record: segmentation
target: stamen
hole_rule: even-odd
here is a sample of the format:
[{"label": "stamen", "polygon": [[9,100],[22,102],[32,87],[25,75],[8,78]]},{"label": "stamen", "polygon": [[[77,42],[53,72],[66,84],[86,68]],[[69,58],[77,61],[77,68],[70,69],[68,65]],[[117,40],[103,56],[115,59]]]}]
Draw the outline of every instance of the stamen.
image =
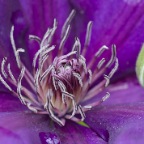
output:
[{"label": "stamen", "polygon": [[43,57],[47,55],[56,48],[54,47],[56,46],[52,46],[50,47],[46,50],[43,50],[41,54],[40,52],[40,56],[41,56],[39,60],[39,68],[41,66],[43,61]]},{"label": "stamen", "polygon": [[91,84],[92,80],[92,72],[89,68],[88,72],[89,76],[89,84]]},{"label": "stamen", "polygon": [[31,40],[35,40],[36,41],[40,44],[41,43],[41,39],[37,36],[33,35],[29,35],[29,39]]},{"label": "stamen", "polygon": [[35,79],[34,83],[35,82],[36,91],[39,87],[39,83],[40,71],[37,69],[35,76],[34,80]]},{"label": "stamen", "polygon": [[48,101],[49,105],[48,103],[48,108],[47,109],[49,113],[51,118],[59,124],[59,125],[64,126],[63,120],[62,122],[58,117],[55,116],[51,108],[51,104],[49,98]]},{"label": "stamen", "polygon": [[41,77],[40,78],[40,82],[43,81],[43,80],[50,72],[53,68],[54,67],[50,65],[46,71],[44,72],[43,73]]},{"label": "stamen", "polygon": [[88,105],[83,107],[85,109],[91,109],[93,107]]},{"label": "stamen", "polygon": [[51,44],[52,39],[55,32],[57,28],[57,22],[55,18],[54,21],[53,28],[48,38],[47,43],[50,44]]},{"label": "stamen", "polygon": [[18,83],[17,82],[13,74],[12,73],[10,66],[10,62],[7,67],[8,71],[10,77],[14,83]]},{"label": "stamen", "polygon": [[19,96],[20,101],[24,104],[26,105],[26,104],[21,93],[21,86],[22,88],[21,82],[25,72],[25,67],[22,67],[21,72],[18,79],[17,92]]},{"label": "stamen", "polygon": [[101,47],[95,54],[95,56],[96,58],[100,56],[104,51],[110,49],[108,47],[104,45],[104,46]]},{"label": "stamen", "polygon": [[71,94],[65,91],[62,91],[62,93],[66,96],[70,98],[74,101],[74,96]]},{"label": "stamen", "polygon": [[7,57],[3,58],[1,65],[1,70],[2,74],[6,79],[8,77],[4,69],[7,58],[5,58]]},{"label": "stamen", "polygon": [[46,66],[43,64],[45,64],[47,59],[48,59],[49,55],[45,55],[45,57],[44,55],[41,61],[41,64],[39,68],[39,69],[42,74],[43,68],[44,70]]},{"label": "stamen", "polygon": [[70,117],[70,120],[73,116],[74,118],[74,114],[75,115],[78,108],[74,100],[72,100],[73,107],[73,111]]},{"label": "stamen", "polygon": [[102,99],[103,102],[106,100],[110,97],[110,93],[108,92],[106,92],[106,94]]},{"label": "stamen", "polygon": [[52,89],[48,89],[47,92],[46,97],[46,101],[44,105],[44,108],[47,109],[49,104],[49,98],[51,98],[52,93]]},{"label": "stamen", "polygon": [[98,69],[100,69],[103,65],[105,62],[105,58],[102,58],[99,62],[97,66]]},{"label": "stamen", "polygon": [[57,89],[56,82],[55,81],[55,77],[53,75],[52,78],[53,85],[55,89],[56,91]]},{"label": "stamen", "polygon": [[21,48],[20,48],[16,50],[16,54],[19,55],[20,52],[25,52],[25,50]]},{"label": "stamen", "polygon": [[[42,49],[44,45],[45,42],[50,35],[50,34],[52,31],[53,30],[48,28],[42,39],[41,43],[40,44],[40,49]],[[46,44],[49,45],[49,43]]]},{"label": "stamen", "polygon": [[67,119],[70,119],[75,122],[77,122],[82,121],[78,118],[74,116],[72,118],[71,115],[68,114],[64,117]]},{"label": "stamen", "polygon": [[38,112],[36,108],[32,106],[32,104],[31,103],[27,103],[27,107],[32,111],[35,113],[37,113]]},{"label": "stamen", "polygon": [[105,86],[106,81],[104,80],[102,81],[98,84],[88,91],[86,96],[83,101],[86,101],[90,99],[94,96],[101,92],[104,88]]},{"label": "stamen", "polygon": [[107,87],[110,81],[110,79],[117,70],[119,65],[118,63],[118,59],[116,58],[115,62],[115,66],[114,67],[110,72],[108,75],[104,75],[104,77],[106,80],[105,88],[106,87]]},{"label": "stamen", "polygon": [[[64,85],[63,87],[64,84],[60,81],[58,81],[58,85],[60,88],[62,93],[62,97],[65,98],[65,96],[69,97],[72,101],[73,107],[73,111],[71,115],[72,118],[75,114],[77,109],[76,101],[75,103],[74,96],[66,91],[65,90]],[[64,98],[63,101],[64,103]]]},{"label": "stamen", "polygon": [[67,58],[77,53],[77,51],[71,51],[73,52],[69,52],[68,54],[62,56],[62,60],[63,59]]},{"label": "stamen", "polygon": [[80,57],[81,47],[81,46],[80,42],[78,38],[76,38],[75,41],[74,45],[72,49],[72,51],[76,51],[77,53],[77,55],[76,55],[78,59]]},{"label": "stamen", "polygon": [[102,68],[99,72],[96,68],[93,73],[92,84],[105,73],[106,69],[105,67],[103,68]]},{"label": "stamen", "polygon": [[111,58],[107,64],[106,67],[108,67],[115,61],[116,57],[116,46],[114,45],[112,45],[112,53]]},{"label": "stamen", "polygon": [[63,52],[64,45],[68,37],[68,35],[70,31],[70,26],[69,24],[64,35],[60,43],[59,50],[58,56],[59,55],[60,56]]},{"label": "stamen", "polygon": [[[67,102],[65,100],[66,94],[63,93],[66,91],[66,88],[64,84],[60,81],[59,80],[58,85],[62,93],[62,102],[65,103]],[[73,99],[73,97],[69,97],[72,99]]]},{"label": "stamen", "polygon": [[[56,19],[54,19],[53,28],[51,29],[48,28],[48,29],[43,38],[40,44],[40,49],[43,49],[40,51],[39,62],[39,67],[41,65],[42,57],[43,50],[44,50],[49,47],[52,41],[53,36],[57,28],[57,24]],[[49,62],[51,62],[50,56],[49,58]],[[46,42],[46,46],[45,44]]]},{"label": "stamen", "polygon": [[82,65],[85,73],[87,73],[87,69],[86,62],[85,58],[81,55],[80,56],[79,61]]},{"label": "stamen", "polygon": [[105,96],[103,97],[102,98],[100,101],[96,101],[96,102],[90,104],[92,108],[93,107],[98,106],[99,105],[103,102],[107,100],[110,96],[110,93],[106,92]]},{"label": "stamen", "polygon": [[97,58],[101,56],[102,53],[106,50],[108,50],[108,47],[104,45],[105,46],[103,46],[97,51],[92,59],[88,65],[88,68],[91,69],[95,62]]},{"label": "stamen", "polygon": [[77,73],[73,72],[73,76],[75,76],[78,80],[81,87],[83,87],[83,84],[81,76]]},{"label": "stamen", "polygon": [[81,115],[81,121],[85,121],[84,120],[86,116],[82,109],[81,104],[80,106],[79,104],[78,109]]},{"label": "stamen", "polygon": [[109,74],[110,79],[111,78],[117,70],[119,65],[117,57],[115,61],[115,66],[114,67]]},{"label": "stamen", "polygon": [[61,36],[61,40],[63,38],[65,34],[65,30],[66,30],[68,26],[71,22],[76,12],[75,10],[72,10],[70,14],[66,20],[62,28]]},{"label": "stamen", "polygon": [[38,57],[43,50],[44,49],[39,49],[36,53],[33,59],[33,65],[34,69],[36,66],[36,62],[38,58]]},{"label": "stamen", "polygon": [[13,34],[14,30],[14,26],[12,26],[10,34],[10,37],[12,46],[16,60],[18,68],[22,67],[21,66],[21,63],[19,55],[19,52],[24,52],[20,50],[21,51],[18,50],[17,52],[16,47],[14,40]]},{"label": "stamen", "polygon": [[89,45],[91,37],[92,25],[92,21],[90,21],[87,26],[86,36],[85,41],[84,48],[82,52],[82,54],[84,57],[87,50],[87,48]]},{"label": "stamen", "polygon": [[[59,80],[58,83],[58,85],[62,93],[64,94],[65,90],[66,92],[66,88],[64,84],[64,83]],[[70,97],[73,98],[73,96]]]},{"label": "stamen", "polygon": [[104,75],[104,77],[106,80],[105,87],[107,87],[110,82],[110,77],[108,75]]}]

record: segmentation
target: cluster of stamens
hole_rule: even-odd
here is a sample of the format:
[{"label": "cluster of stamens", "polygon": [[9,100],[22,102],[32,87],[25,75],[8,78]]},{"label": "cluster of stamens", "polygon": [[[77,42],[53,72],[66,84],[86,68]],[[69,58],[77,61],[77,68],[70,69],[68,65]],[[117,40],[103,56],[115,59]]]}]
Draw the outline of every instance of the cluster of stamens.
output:
[{"label": "cluster of stamens", "polygon": [[[20,69],[20,73],[18,78],[15,77],[12,72],[10,63],[8,63],[6,68],[7,58],[3,58],[1,65],[1,71],[0,80],[4,86],[16,96],[20,99],[21,103],[25,105],[32,111],[39,114],[47,114],[56,122],[60,125],[65,125],[65,119],[71,119],[74,121],[83,121],[85,118],[85,111],[90,110],[94,106],[98,105],[107,99],[110,95],[107,91],[106,95],[100,100],[89,104],[90,103],[86,103],[106,87],[109,83],[111,78],[116,71],[118,67],[118,60],[116,56],[116,49],[114,45],[112,47],[112,54],[110,60],[106,61],[105,58],[100,59],[93,73],[91,70],[94,65],[96,60],[109,48],[103,45],[86,66],[86,59],[84,58],[90,41],[92,22],[88,23],[85,43],[81,55],[81,45],[80,41],[77,37],[70,53],[64,54],[63,48],[64,50],[66,40],[68,36],[70,29],[70,24],[73,17],[75,13],[74,9],[70,14],[65,23],[62,29],[61,40],[59,47],[57,56],[54,58],[52,53],[55,48],[55,45],[52,45],[52,39],[57,28],[57,23],[55,19],[54,21],[53,28],[48,29],[42,39],[31,34],[29,38],[38,42],[40,46],[40,48],[36,53],[33,59],[33,73],[32,75],[25,66],[20,59],[20,53],[25,51],[21,48],[17,49],[16,46],[13,35],[14,31],[14,26],[12,26],[10,36],[11,42],[16,60],[18,68]],[[104,74],[109,67],[114,64],[114,66],[108,75]],[[22,80],[25,79],[30,88],[30,89],[22,85]],[[95,86],[96,81],[102,76],[105,78],[96,85]],[[76,114],[81,114],[81,119],[77,118]],[[16,91],[11,87],[12,85],[16,87]]]}]

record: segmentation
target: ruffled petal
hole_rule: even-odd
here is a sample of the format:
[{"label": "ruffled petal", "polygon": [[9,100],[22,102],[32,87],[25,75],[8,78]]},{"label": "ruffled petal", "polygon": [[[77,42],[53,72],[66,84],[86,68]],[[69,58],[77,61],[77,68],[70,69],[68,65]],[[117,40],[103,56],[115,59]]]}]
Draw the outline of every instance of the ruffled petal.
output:
[{"label": "ruffled petal", "polygon": [[141,0],[137,1],[133,0],[109,1],[102,0],[90,1],[85,2],[84,0],[80,0],[76,1],[75,0],[71,0],[71,3],[75,9],[77,9],[78,14],[76,18],[75,25],[78,35],[80,35],[80,39],[84,42],[84,30],[86,30],[86,25],[89,20],[93,20],[93,24],[92,37],[87,57],[90,59],[97,49],[103,45],[107,45],[110,46],[115,43],[117,47],[117,51],[120,65],[119,68],[119,73],[116,75],[119,77],[126,74],[126,72],[134,72],[136,58],[143,42],[144,40],[143,34],[144,32],[144,14],[143,16],[144,8],[144,1]]},{"label": "ruffled petal", "polygon": [[27,111],[22,111],[24,112],[6,112],[0,113],[0,129],[1,143],[9,144],[11,143],[20,144],[18,143],[26,144],[30,144],[34,143],[39,144],[51,144],[52,142],[58,144],[66,144],[64,143],[73,144],[82,144],[80,143],[87,144],[87,143],[91,144],[95,143],[100,144],[106,144],[106,142],[102,139],[94,132],[90,129],[79,125],[70,121],[67,121],[67,123],[65,127],[61,127],[56,124],[55,124],[46,116],[38,115],[31,113]]}]

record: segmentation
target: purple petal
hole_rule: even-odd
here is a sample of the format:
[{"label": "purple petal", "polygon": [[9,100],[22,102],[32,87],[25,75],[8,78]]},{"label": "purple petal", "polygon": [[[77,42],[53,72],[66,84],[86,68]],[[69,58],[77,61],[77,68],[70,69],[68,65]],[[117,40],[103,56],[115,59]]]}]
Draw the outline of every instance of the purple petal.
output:
[{"label": "purple petal", "polygon": [[60,1],[52,0],[46,0],[42,1],[36,0],[32,2],[32,1],[27,0],[23,1],[24,0],[18,0],[20,1],[23,12],[24,15],[30,28],[30,32],[33,32],[33,34],[37,34],[39,36],[43,36],[48,27],[53,25],[54,18],[56,18],[60,26],[61,25],[62,25],[64,21],[63,20],[68,17],[67,16],[71,10],[70,6],[67,0]]},{"label": "purple petal", "polygon": [[12,50],[13,49],[10,49],[11,46],[10,41],[10,36],[9,38],[10,33],[10,29],[12,24],[11,22],[11,18],[14,12],[17,11],[18,11],[19,4],[17,0],[13,2],[1,1],[0,4],[1,2],[0,7],[0,17],[1,21],[0,26],[0,50],[1,48],[0,58],[2,58],[5,56],[3,55],[8,56],[11,54]]},{"label": "purple petal", "polygon": [[[1,137],[1,141],[2,143],[5,142],[6,144],[11,142],[12,143],[19,144],[19,141],[22,143],[25,144],[37,143],[39,144],[40,142],[38,135],[38,134],[40,130],[45,130],[47,127],[47,130],[49,130],[48,125],[46,125],[45,121],[50,122],[46,119],[42,119],[42,117],[38,115],[39,116],[37,116],[25,111],[26,112],[22,111],[24,112],[11,112],[0,113],[0,128],[1,126],[0,132],[4,135]],[[18,139],[19,140],[18,143],[16,140]]]},{"label": "purple petal", "polygon": [[[64,22],[68,16],[71,11],[71,8],[69,2],[66,0],[61,1],[51,0],[38,1],[40,0],[33,1],[25,0],[26,1],[20,0],[21,5],[22,7],[22,11],[24,15],[28,25],[29,25],[28,34],[32,34],[40,37],[41,38],[42,38],[48,27],[52,28],[54,20],[55,17],[58,23],[58,27],[55,34],[54,39],[54,45],[60,44],[59,43],[60,35],[62,26],[64,23]],[[27,44],[29,48],[29,53],[31,59],[35,53],[39,48],[39,46],[35,43],[37,42],[27,42]],[[28,38],[28,35],[27,36]]]},{"label": "purple petal", "polygon": [[[127,72],[134,71],[136,58],[143,42],[144,40],[144,35],[143,37],[144,29],[144,14],[143,16],[144,8],[144,1],[125,0],[121,1],[107,1],[103,0],[89,1],[85,2],[84,0],[80,0],[76,1],[75,0],[71,0],[71,2],[74,8],[78,11],[79,15],[77,15],[76,20],[75,26],[77,29],[77,33],[79,33],[81,40],[85,41],[84,40],[84,31],[86,28],[86,23],[90,20],[94,21],[93,22],[93,26],[91,42],[87,58],[88,56],[89,60],[95,51],[96,53],[96,49],[97,49],[103,45],[106,45],[111,46],[111,44],[116,44],[119,61],[120,64],[118,76],[122,75]],[[83,26],[80,25],[83,23]],[[82,31],[81,29],[83,29],[83,33]]]},{"label": "purple petal", "polygon": [[34,143],[39,144],[46,144],[46,143],[54,141],[61,144],[65,143],[74,144],[81,144],[81,143],[85,144],[89,143],[90,144],[96,143],[101,144],[105,144],[106,142],[100,138],[97,134],[90,129],[79,125],[70,121],[67,121],[67,123],[65,127],[61,127],[56,124],[56,125],[53,124],[48,117],[48,116],[37,115],[29,112],[30,111],[25,111],[21,112],[1,112],[0,115],[0,129],[1,143],[9,144],[10,142],[12,143],[19,144],[20,142],[24,144],[30,144]]},{"label": "purple petal", "polygon": [[[99,47],[105,44],[109,46],[113,43],[117,44],[118,49],[117,50],[120,63],[119,72],[118,76],[123,75],[127,72],[134,71],[135,61],[140,48],[143,41],[143,31],[144,27],[143,23],[144,19],[143,14],[143,8],[144,6],[143,1],[136,1],[138,2],[123,0],[125,1],[113,1],[109,2],[105,1],[93,1],[85,3],[83,0],[75,1],[71,0],[70,2],[65,0],[60,2],[54,1],[34,1],[34,2],[19,0],[21,1],[15,1],[15,3],[1,2],[1,8],[2,12],[0,17],[2,17],[2,27],[1,37],[6,36],[6,41],[2,38],[0,44],[4,49],[8,50],[11,46],[9,40],[9,33],[11,24],[15,24],[15,37],[17,46],[23,47],[27,50],[29,50],[30,60],[38,48],[38,44],[37,46],[36,43],[26,44],[25,39],[27,42],[28,34],[35,34],[42,37],[47,28],[52,26],[53,20],[55,17],[58,22],[58,29],[55,36],[55,44],[59,44],[59,39],[62,26],[65,20],[70,12],[72,8],[77,10],[77,14],[73,23],[71,36],[75,35],[80,37],[82,44],[84,43],[84,37],[86,29],[86,26],[89,20],[92,20],[94,23],[91,42],[88,55],[87,56],[89,60],[94,52],[95,53]],[[73,39],[69,39],[68,44],[68,49],[71,49]],[[22,57],[23,61],[28,64],[28,58]],[[131,54],[126,55],[130,50]],[[5,50],[3,51],[4,55],[5,55]],[[11,48],[10,54],[12,50]]]},{"label": "purple petal", "polygon": [[[59,140],[63,144],[63,143],[74,144],[82,144],[80,143],[87,144],[87,143],[91,144],[95,143],[100,144],[106,144],[106,143],[103,139],[99,138],[99,136],[95,133],[91,131],[91,129],[84,127],[70,121],[67,121],[66,126],[62,127],[56,126],[56,130],[59,134],[60,139]],[[48,140],[43,138],[49,136],[51,135],[51,139],[52,141],[53,137],[57,137],[57,139],[59,138],[58,137],[49,133],[41,133],[40,138],[41,136],[41,140],[46,140],[44,141]],[[42,143],[45,144],[47,143]]]},{"label": "purple petal", "polygon": [[0,94],[0,112],[8,112],[21,111],[25,109],[27,108],[25,106],[21,104],[20,100],[14,96],[10,94],[7,94],[3,92],[0,92],[3,94]]},{"label": "purple petal", "polygon": [[143,87],[141,87],[136,77],[134,76],[132,77],[130,77],[125,79],[121,79],[121,80],[110,85],[99,94],[95,96],[95,97],[85,103],[89,104],[99,100],[104,96],[105,96],[106,92],[109,92],[110,94],[110,98],[109,98],[101,104],[104,105],[110,105],[125,104],[129,104],[133,103],[140,102],[144,101],[144,91]]},{"label": "purple petal", "polygon": [[93,129],[104,139],[110,143],[118,144],[121,143],[126,144],[124,143],[129,143],[134,144],[138,139],[138,143],[140,143],[140,144],[144,142],[143,135],[144,128],[142,125],[144,118],[144,103],[141,102],[144,101],[143,94],[144,96],[144,90],[138,83],[135,77],[131,78],[128,78],[122,82],[116,83],[110,86],[109,86],[107,90],[111,93],[111,97],[102,104],[103,106],[93,108],[93,110],[86,113],[87,118],[86,119],[86,123]]},{"label": "purple petal", "polygon": [[[14,72],[18,71],[17,70],[16,67],[17,69],[15,58],[13,52],[12,46],[10,40],[10,31],[13,24],[15,26],[14,37],[14,38],[16,42],[16,46],[17,48],[21,47],[25,47],[24,41],[25,37],[26,29],[27,29],[27,25],[24,19],[23,15],[21,11],[21,7],[19,1],[17,0],[13,1],[15,2],[5,1],[1,1],[0,4],[0,17],[1,21],[0,26],[0,52],[1,50],[0,57],[0,62],[4,56],[8,58],[8,62],[10,62],[12,66],[11,67]],[[28,65],[28,61],[29,61],[28,57],[24,57],[26,58],[22,58],[24,62]]]},{"label": "purple petal", "polygon": [[[105,139],[107,139],[109,143],[118,144],[126,144],[128,143],[133,144],[137,143],[142,144],[144,143],[144,128],[143,124],[144,118],[144,104],[142,103],[136,103],[138,104],[125,105],[109,106],[105,106],[98,109],[99,108],[94,108],[93,110],[88,112],[87,115],[86,123],[91,127],[97,132]],[[108,132],[106,136],[104,132]]]},{"label": "purple petal", "polygon": [[135,103],[144,101],[144,91],[143,87],[141,87],[136,77],[132,77],[124,79],[120,82],[115,83],[109,86],[105,91],[109,91],[111,95],[109,99],[103,103],[105,104],[103,105],[107,105],[122,104]]}]

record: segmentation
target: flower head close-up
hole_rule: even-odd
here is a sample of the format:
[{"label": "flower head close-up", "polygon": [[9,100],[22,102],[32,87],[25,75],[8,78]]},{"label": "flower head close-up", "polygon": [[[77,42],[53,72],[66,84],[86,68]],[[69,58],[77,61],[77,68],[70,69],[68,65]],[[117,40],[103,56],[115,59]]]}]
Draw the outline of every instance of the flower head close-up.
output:
[{"label": "flower head close-up", "polygon": [[[20,59],[20,53],[25,51],[21,48],[18,48],[17,50],[13,36],[14,28],[12,25],[10,36],[13,49],[16,60],[17,65],[20,70],[19,76],[16,81],[16,79],[12,71],[11,72],[10,63],[6,66],[7,58],[3,58],[1,65],[1,71],[0,80],[4,86],[16,96],[20,99],[21,103],[25,105],[32,111],[38,114],[48,114],[50,118],[56,122],[60,125],[65,126],[65,119],[71,119],[75,121],[83,121],[85,118],[85,112],[93,107],[98,105],[109,97],[110,94],[107,92],[105,96],[101,100],[92,103],[88,103],[88,100],[95,96],[97,92],[98,93],[108,86],[110,79],[116,71],[118,67],[118,60],[116,57],[116,50],[115,46],[112,46],[112,55],[109,61],[107,63],[105,58],[100,59],[100,60],[96,65],[95,62],[105,50],[108,50],[108,47],[102,46],[95,54],[91,61],[87,65],[84,56],[87,51],[87,48],[89,44],[92,24],[92,22],[88,22],[85,44],[81,56],[81,44],[78,38],[75,38],[75,42],[71,50],[68,54],[64,54],[64,45],[68,35],[70,27],[69,23],[73,16],[75,12],[73,9],[62,28],[61,41],[59,47],[57,56],[53,57],[54,54],[52,53],[55,48],[55,45],[51,45],[52,39],[57,27],[57,23],[55,19],[54,21],[53,28],[47,30],[42,40],[36,36],[30,35],[30,39],[32,39],[39,43],[40,49],[36,53],[33,59],[33,75],[29,72]],[[108,75],[105,74],[104,73],[114,62],[115,64],[114,68],[110,71]],[[22,85],[23,77],[32,90],[32,91]],[[99,77],[100,77],[104,74],[104,80],[102,80],[97,84],[95,84]],[[8,82],[16,87],[16,92],[5,80],[6,78]],[[74,114],[81,114],[81,119],[76,118]],[[91,67],[96,66],[94,71],[92,74]],[[7,73],[5,70],[5,66],[7,69]]]},{"label": "flower head close-up", "polygon": [[144,129],[143,125],[144,117],[144,103],[143,74],[143,61],[144,23],[144,16],[143,12],[144,4],[143,0],[124,0],[116,1],[92,0],[88,2],[81,0],[76,1],[74,0],[55,1],[47,0],[37,0],[33,2],[28,0],[4,1],[0,0],[0,16],[1,20],[0,27],[0,61],[1,59],[0,68],[0,142],[7,144],[102,144],[134,144],[136,143],[143,144],[144,140]]}]

